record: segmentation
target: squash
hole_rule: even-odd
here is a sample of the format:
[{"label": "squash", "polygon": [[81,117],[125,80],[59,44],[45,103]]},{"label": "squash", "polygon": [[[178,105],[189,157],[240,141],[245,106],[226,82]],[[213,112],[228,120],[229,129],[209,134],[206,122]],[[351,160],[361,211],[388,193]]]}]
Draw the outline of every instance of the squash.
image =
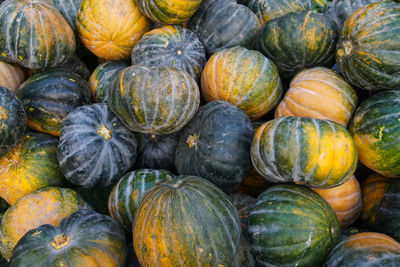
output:
[{"label": "squash", "polygon": [[89,204],[93,209],[95,211],[101,214],[105,215],[109,215],[107,206],[108,200],[108,198],[113,188],[113,185],[105,187],[85,188],[80,186],[76,186],[70,187],[73,189],[83,198],[85,202]]},{"label": "squash", "polygon": [[0,61],[0,86],[6,88],[10,91],[15,94],[16,91],[20,84],[22,84],[25,80],[25,73],[24,71],[19,65],[6,63],[7,62]]},{"label": "squash", "polygon": [[241,110],[235,106],[227,102],[221,101],[213,101],[201,107],[194,117],[182,131],[176,152],[175,161],[175,165],[180,175],[195,175],[207,179],[222,189],[226,192],[233,191],[242,181],[250,168],[250,150],[251,142],[254,132],[251,122],[247,115]]},{"label": "squash", "polygon": [[16,94],[23,106],[27,114],[27,123],[28,127],[34,130],[57,136],[59,136],[62,123],[70,112],[77,107],[90,103],[90,93],[87,82],[83,80],[80,76],[74,73],[56,69],[40,72],[35,74],[21,85],[18,89]]},{"label": "squash", "polygon": [[108,199],[108,209],[111,216],[123,225],[126,231],[131,233],[136,210],[137,210],[139,204],[145,194],[152,186],[161,181],[168,180],[172,180],[174,176],[171,172],[164,170],[141,169],[139,170],[133,171],[123,176],[113,188]]},{"label": "squash", "polygon": [[247,238],[248,219],[250,211],[252,210],[255,204],[256,200],[255,198],[249,195],[237,192],[235,192],[228,195],[236,208],[237,210],[241,225],[242,231],[242,235],[243,235]]},{"label": "squash", "polygon": [[266,188],[272,184],[272,183],[266,180],[257,172],[253,166],[251,166],[250,170],[245,177],[242,182],[236,189],[237,192],[239,192],[251,195],[254,197],[258,197]]},{"label": "squash", "polygon": [[125,127],[111,111],[109,107],[104,103],[97,103],[99,104],[88,105],[77,108],[70,113],[63,123],[60,136],[57,155],[60,167],[67,180],[73,184],[79,185],[86,188],[103,187],[112,185],[123,175],[132,168],[136,159],[137,142],[134,134]]},{"label": "squash", "polygon": [[22,197],[5,212],[0,227],[0,251],[2,255],[6,260],[10,259],[14,247],[23,235],[30,230],[44,224],[50,224],[58,226],[62,219],[79,210],[90,208],[74,190],[65,188],[52,187],[48,187],[43,189],[36,191]]},{"label": "squash", "polygon": [[343,184],[339,186],[328,189],[312,189],[316,192],[328,202],[331,206],[335,212],[337,216],[340,223],[341,228],[346,228],[356,221],[356,219],[360,216],[362,209],[362,198],[360,186],[356,178],[353,175],[348,181]]},{"label": "squash", "polygon": [[360,233],[353,235],[342,241],[330,252],[323,266],[326,267],[353,266],[400,266],[400,244],[391,238],[384,234],[371,232],[366,232],[364,233]]},{"label": "squash", "polygon": [[335,49],[336,43],[339,36],[336,24],[329,16],[309,11],[299,11],[290,13],[270,21],[265,24],[258,35],[257,42],[257,47],[266,57],[270,59],[277,65],[281,77],[286,78],[290,78],[303,69],[318,66],[330,67],[334,65]]},{"label": "squash", "polygon": [[240,239],[240,241],[237,254],[233,263],[233,267],[256,267],[256,261],[251,251],[251,246],[244,236],[242,235]]},{"label": "squash", "polygon": [[285,96],[278,106],[275,111],[275,118],[287,116],[309,117],[313,118],[330,120],[341,124],[346,127],[351,119],[357,107],[357,97],[356,93],[350,85],[340,76],[330,69],[322,67],[315,67],[310,69],[306,69],[297,74],[290,83],[290,87]]},{"label": "squash", "polygon": [[186,71],[198,82],[206,61],[206,51],[204,46],[193,32],[180,26],[175,26],[167,25],[160,28],[154,29],[144,34],[134,47],[131,56],[133,66],[138,64],[152,66],[159,66],[166,65],[175,67]]},{"label": "squash", "polygon": [[133,0],[82,0],[79,10],[77,14],[76,27],[82,42],[86,47],[89,50],[98,57],[110,60],[115,60],[128,59],[136,42],[140,39],[142,35],[150,29],[150,21],[140,13],[139,9]]},{"label": "squash", "polygon": [[18,1],[6,1],[0,8],[0,59],[12,63],[17,63],[27,68],[34,69],[41,69],[51,67],[59,64],[73,55],[76,49],[74,33],[68,23],[64,18],[48,0],[20,0]]},{"label": "squash", "polygon": [[200,93],[197,85],[194,79],[186,72],[170,66],[162,66],[158,67],[154,66],[149,67],[141,65],[135,65],[120,71],[113,81],[111,87],[109,94],[109,103],[112,110],[125,125],[131,130],[136,132],[152,134],[170,134],[179,131],[189,122],[196,112],[200,102]]},{"label": "squash", "polygon": [[77,14],[81,4],[82,0],[50,0],[52,3],[56,8],[63,16],[67,21],[73,31],[76,32],[76,24],[75,26]]},{"label": "squash", "polygon": [[137,209],[133,229],[133,239],[135,251],[141,266],[231,266],[238,249],[241,230],[237,211],[226,195],[218,188],[211,183],[199,177],[191,176],[180,176],[175,179],[162,181],[150,188],[144,196]]},{"label": "squash", "polygon": [[212,55],[205,67],[201,77],[201,84],[202,94],[206,101],[221,100],[229,102],[240,108],[253,120],[258,119],[266,114],[276,106],[281,98],[283,93],[283,86],[276,67],[274,63],[257,51],[251,50],[239,46],[226,49],[221,49]]},{"label": "squash", "polygon": [[323,261],[328,252],[336,245],[339,240],[340,234],[340,229],[338,220],[333,210],[326,201],[316,193],[306,187],[295,185],[275,185],[266,189],[257,199],[257,201],[249,216],[248,231],[250,238],[250,243],[253,249],[253,253],[262,266],[319,266]]}]

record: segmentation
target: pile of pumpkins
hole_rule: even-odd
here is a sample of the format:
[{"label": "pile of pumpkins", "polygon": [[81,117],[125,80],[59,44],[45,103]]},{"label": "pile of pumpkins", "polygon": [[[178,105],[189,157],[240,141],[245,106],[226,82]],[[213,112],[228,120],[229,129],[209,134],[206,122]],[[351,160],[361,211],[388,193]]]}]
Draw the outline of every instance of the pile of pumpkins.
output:
[{"label": "pile of pumpkins", "polygon": [[400,266],[400,184],[396,178],[400,176],[400,4],[390,0],[102,0],[4,0],[0,9],[0,266],[22,267],[29,266],[99,267],[104,266],[214,266],[223,267],[282,266]]}]

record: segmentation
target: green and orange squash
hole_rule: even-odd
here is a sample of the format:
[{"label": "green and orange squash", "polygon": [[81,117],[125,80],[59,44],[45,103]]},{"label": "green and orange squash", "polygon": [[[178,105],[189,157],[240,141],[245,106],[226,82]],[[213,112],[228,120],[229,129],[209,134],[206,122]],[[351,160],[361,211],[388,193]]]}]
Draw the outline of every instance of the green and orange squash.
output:
[{"label": "green and orange squash", "polygon": [[1,61],[0,62],[0,86],[6,88],[15,94],[16,91],[20,84],[22,84],[25,80],[25,72],[20,66],[16,64],[12,64]]},{"label": "green and orange squash", "polygon": [[82,0],[50,0],[52,3],[56,8],[63,16],[67,21],[73,31],[76,32],[76,17],[81,4]]},{"label": "green and orange squash", "polygon": [[90,73],[87,66],[86,65],[77,55],[74,55],[60,65],[50,68],[53,69],[58,69],[75,73],[79,75],[86,81],[90,78]]}]

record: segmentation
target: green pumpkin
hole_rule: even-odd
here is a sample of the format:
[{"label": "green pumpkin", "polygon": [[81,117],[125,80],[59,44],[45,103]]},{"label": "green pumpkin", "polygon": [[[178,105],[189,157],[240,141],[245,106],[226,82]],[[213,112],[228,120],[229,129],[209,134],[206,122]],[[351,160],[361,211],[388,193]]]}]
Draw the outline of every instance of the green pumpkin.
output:
[{"label": "green pumpkin", "polygon": [[80,186],[76,186],[72,187],[84,200],[87,203],[97,212],[104,215],[109,215],[107,205],[108,198],[113,188],[113,184],[112,186],[102,187],[89,188],[85,188]]},{"label": "green pumpkin", "polygon": [[56,8],[63,16],[67,21],[70,26],[75,33],[76,31],[76,25],[75,27],[76,17],[81,4],[82,0],[50,0]]}]

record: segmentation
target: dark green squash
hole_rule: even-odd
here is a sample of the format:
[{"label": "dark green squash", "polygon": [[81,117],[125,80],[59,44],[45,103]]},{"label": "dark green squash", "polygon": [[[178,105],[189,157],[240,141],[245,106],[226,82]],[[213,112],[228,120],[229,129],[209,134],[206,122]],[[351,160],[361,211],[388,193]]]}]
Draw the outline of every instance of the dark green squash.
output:
[{"label": "dark green squash", "polygon": [[47,224],[29,231],[20,239],[13,252],[9,265],[11,267],[25,267],[32,266],[32,262],[37,266],[89,267],[90,266],[108,266],[123,267],[127,257],[126,239],[121,225],[113,219],[107,216],[99,214],[91,210],[80,210],[63,219],[59,227]]},{"label": "dark green squash", "polygon": [[134,134],[125,127],[111,111],[109,107],[103,103],[81,106],[70,113],[63,123],[58,148],[58,158],[61,169],[68,181],[74,184],[82,186],[86,188],[93,188],[97,186],[109,186],[113,184],[133,166],[136,159],[137,142]]},{"label": "dark green squash", "polygon": [[50,0],[56,8],[63,16],[67,21],[70,26],[75,33],[76,31],[76,25],[75,27],[77,13],[81,4],[82,0]]},{"label": "dark green squash", "polygon": [[89,69],[86,65],[77,55],[74,55],[60,65],[52,68],[53,69],[58,69],[67,71],[75,73],[79,75],[86,81],[89,79],[90,75]]},{"label": "dark green squash", "polygon": [[254,254],[259,262],[263,262],[263,266],[319,266],[323,261],[328,252],[339,242],[340,230],[339,222],[334,211],[325,200],[321,198],[318,194],[305,187],[296,185],[275,185],[268,188],[257,198],[257,202],[250,213],[248,231]]},{"label": "dark green squash", "polygon": [[108,198],[113,188],[113,185],[105,187],[86,188],[79,186],[74,186],[72,187],[84,200],[87,203],[97,212],[104,215],[109,215],[107,206]]},{"label": "dark green squash", "polygon": [[213,101],[201,107],[189,124],[183,129],[176,152],[175,164],[179,174],[184,175],[196,175],[206,179],[212,182],[227,192],[232,191],[241,183],[250,168],[250,146],[254,131],[250,120],[244,112],[235,106],[227,102],[221,101]]}]

